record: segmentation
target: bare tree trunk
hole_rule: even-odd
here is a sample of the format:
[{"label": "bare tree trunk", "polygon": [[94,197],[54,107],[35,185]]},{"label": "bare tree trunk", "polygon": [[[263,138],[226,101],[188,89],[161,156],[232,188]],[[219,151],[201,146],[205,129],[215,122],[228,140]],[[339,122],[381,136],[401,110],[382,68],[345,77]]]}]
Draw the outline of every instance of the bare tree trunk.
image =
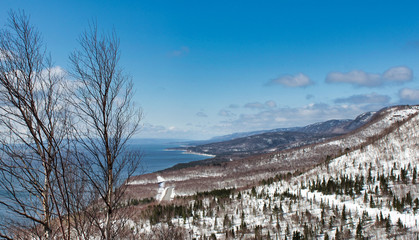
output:
[{"label": "bare tree trunk", "polygon": [[[73,67],[72,74],[76,79],[78,87],[75,91],[71,102],[81,127],[75,129],[75,137],[81,147],[80,151],[85,153],[78,159],[93,191],[99,194],[99,201],[95,201],[96,204],[103,204],[104,208],[102,216],[94,215],[90,222],[95,224],[104,239],[113,239],[124,226],[123,221],[127,220],[118,209],[118,204],[122,202],[125,187],[121,183],[135,172],[140,160],[140,154],[133,152],[127,148],[127,141],[137,132],[140,121],[142,117],[141,110],[133,105],[132,98],[132,81],[128,76],[124,75],[118,64],[119,58],[119,42],[114,33],[109,35],[99,36],[97,32],[97,26],[94,25],[80,37],[80,50],[74,52],[70,57]],[[102,226],[101,219],[105,221]]]},{"label": "bare tree trunk", "polygon": [[51,178],[51,171],[49,165],[51,164],[48,162],[44,162],[43,165],[45,173],[44,182],[44,189],[42,195],[43,200],[42,203],[44,215],[44,220],[45,224],[44,227],[45,237],[46,239],[50,239],[50,235],[51,229],[50,227],[51,223],[51,215],[50,211],[51,206],[49,204],[50,200],[49,199],[49,195],[50,195],[49,191],[51,188],[50,180]]},{"label": "bare tree trunk", "polygon": [[68,158],[69,144],[65,141],[68,137],[70,124],[63,99],[62,74],[60,70],[51,66],[50,61],[46,56],[40,35],[33,26],[29,25],[29,19],[22,11],[18,14],[10,12],[8,28],[2,29],[0,36],[0,182],[0,190],[5,193],[0,199],[0,205],[11,212],[11,216],[5,216],[0,223],[0,236],[6,238],[14,238],[14,236],[23,235],[27,238],[33,238],[50,239],[56,237],[66,239],[70,238],[70,231],[66,231],[70,214],[67,202],[68,185],[65,176],[65,168],[69,165]]}]

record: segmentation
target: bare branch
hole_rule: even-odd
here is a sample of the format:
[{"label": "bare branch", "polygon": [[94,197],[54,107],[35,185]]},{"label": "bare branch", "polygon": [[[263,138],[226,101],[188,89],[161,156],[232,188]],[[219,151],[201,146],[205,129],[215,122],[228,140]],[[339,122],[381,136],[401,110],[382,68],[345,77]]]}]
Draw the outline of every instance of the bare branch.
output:
[{"label": "bare branch", "polygon": [[81,150],[86,154],[80,154],[78,159],[92,188],[100,197],[98,204],[104,204],[104,225],[97,219],[92,220],[100,231],[103,239],[110,239],[118,235],[119,229],[116,223],[124,220],[117,211],[125,189],[121,184],[127,178],[132,175],[139,164],[140,154],[129,150],[126,146],[128,141],[138,130],[139,123],[142,118],[141,110],[133,105],[132,98],[132,82],[130,77],[124,74],[118,64],[120,56],[119,47],[119,41],[115,33],[98,35],[97,24],[92,24],[89,29],[83,33],[79,41],[81,49],[76,51],[69,57],[73,67],[72,75],[81,83],[75,91],[71,102],[78,120],[82,124],[74,131]]},{"label": "bare branch", "polygon": [[70,132],[70,126],[62,89],[62,74],[52,67],[50,59],[45,55],[46,51],[38,31],[29,23],[29,19],[24,12],[11,12],[9,16],[9,23],[7,28],[1,30],[0,45],[0,102],[0,173],[0,190],[5,193],[0,199],[0,205],[8,209],[13,220],[0,225],[1,235],[14,234],[11,238],[17,237],[17,231],[9,231],[12,225],[32,230],[26,237],[35,236],[47,239],[58,235],[62,238],[68,238],[70,232],[63,222],[69,222],[70,211],[68,203],[68,194],[69,186],[67,185],[66,172],[69,165],[69,145],[67,140]]}]

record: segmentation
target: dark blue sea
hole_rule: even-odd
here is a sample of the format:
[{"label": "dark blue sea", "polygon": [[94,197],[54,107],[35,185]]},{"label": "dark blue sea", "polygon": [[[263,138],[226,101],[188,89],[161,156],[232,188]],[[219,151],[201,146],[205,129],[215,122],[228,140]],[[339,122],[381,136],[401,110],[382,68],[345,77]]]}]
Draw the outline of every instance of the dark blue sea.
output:
[{"label": "dark blue sea", "polygon": [[[179,163],[185,163],[193,161],[202,160],[210,157],[207,156],[191,154],[186,154],[182,151],[166,150],[169,148],[173,148],[180,147],[182,144],[172,140],[151,140],[135,139],[130,141],[129,146],[132,150],[139,150],[142,155],[141,164],[137,171],[133,175],[138,175],[155,172],[169,168]],[[6,208],[2,205],[0,205],[0,218],[8,215]],[[7,194],[0,189],[0,198],[2,198]]]},{"label": "dark blue sea", "polygon": [[201,160],[209,158],[208,156],[199,155],[191,154],[185,154],[184,151],[168,150],[166,149],[180,147],[182,144],[175,142],[171,141],[157,140],[152,141],[142,140],[135,140],[134,143],[130,143],[130,147],[140,151],[142,155],[141,165],[137,171],[134,175],[138,175],[155,172],[169,168],[179,163],[185,163],[193,161]]}]

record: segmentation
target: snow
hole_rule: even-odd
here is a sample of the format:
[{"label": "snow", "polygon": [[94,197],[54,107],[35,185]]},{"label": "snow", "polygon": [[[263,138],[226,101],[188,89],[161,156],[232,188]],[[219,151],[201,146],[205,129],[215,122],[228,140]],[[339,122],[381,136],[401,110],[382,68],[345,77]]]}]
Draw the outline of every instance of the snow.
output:
[{"label": "snow", "polygon": [[163,178],[164,177],[159,176],[157,176],[157,182],[159,183],[167,181]]},{"label": "snow", "polygon": [[[389,196],[373,191],[381,184],[377,181],[364,184],[361,194],[353,196],[332,194],[328,195],[317,191],[311,192],[307,187],[311,181],[319,179],[337,179],[344,175],[354,178],[362,175],[366,178],[369,172],[375,177],[379,174],[390,175],[392,169],[398,177],[401,169],[408,169],[408,181],[404,183],[394,180],[389,182],[389,187],[398,198],[410,192],[413,199],[419,198],[419,183],[412,183],[411,175],[412,169],[419,169],[419,108],[415,107],[400,109],[389,108],[382,119],[362,130],[351,135],[347,138],[331,141],[323,144],[333,145],[355,149],[347,152],[325,164],[320,165],[300,175],[289,180],[276,181],[268,185],[262,185],[255,187],[253,194],[250,189],[240,191],[241,198],[238,197],[239,192],[235,192],[226,200],[209,197],[203,199],[204,210],[199,209],[194,212],[195,217],[175,218],[171,219],[171,224],[184,228],[190,238],[201,238],[204,234],[208,237],[212,234],[216,235],[217,239],[225,239],[225,231],[232,229],[244,239],[254,238],[254,229],[258,226],[262,226],[262,233],[265,237],[269,233],[272,237],[285,238],[285,229],[290,228],[287,237],[291,237],[294,231],[303,232],[303,224],[307,223],[322,229],[315,237],[322,239],[326,231],[331,238],[338,230],[351,231],[354,239],[357,224],[363,224],[362,231],[366,236],[380,238],[393,238],[397,236],[401,239],[410,239],[419,235],[419,214],[408,205],[401,212],[385,203],[391,200]],[[391,227],[389,231],[373,220],[382,214],[385,218],[389,216]],[[293,152],[287,156],[298,159],[310,148],[304,148]],[[411,117],[411,119],[388,134],[384,134],[386,130],[394,124],[404,121]],[[329,227],[323,227],[320,220],[323,214],[325,208],[327,220],[333,221]],[[336,212],[344,209],[348,212],[348,220],[339,220]],[[367,193],[377,202],[375,207],[364,201],[363,195]],[[151,231],[152,227],[146,218],[143,223],[142,234]],[[277,154],[269,160],[273,163],[277,162],[283,164],[284,155]],[[275,206],[281,207],[283,212],[279,214],[278,220],[273,210]],[[226,215],[231,221],[230,226],[222,226]],[[396,226],[399,219],[404,226],[405,231],[399,230]],[[247,224],[247,231],[240,232],[242,222]],[[196,199],[186,200],[186,205],[191,205],[195,203]],[[383,136],[367,143],[368,137],[379,136]],[[166,193],[167,188],[162,190],[162,197]],[[247,163],[247,167],[252,168],[251,164]],[[208,173],[211,177],[217,174]],[[173,190],[171,198],[175,196]],[[360,220],[367,216],[366,220]],[[280,227],[279,231],[276,226]]]}]

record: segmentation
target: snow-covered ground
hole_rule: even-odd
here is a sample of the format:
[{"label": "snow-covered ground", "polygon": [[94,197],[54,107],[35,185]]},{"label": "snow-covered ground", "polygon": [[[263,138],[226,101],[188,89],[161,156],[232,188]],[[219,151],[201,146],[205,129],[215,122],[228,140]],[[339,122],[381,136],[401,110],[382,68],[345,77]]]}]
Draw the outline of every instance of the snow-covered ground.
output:
[{"label": "snow-covered ground", "polygon": [[[316,239],[336,238],[343,239],[352,239],[363,236],[372,239],[416,239],[419,235],[419,209],[419,180],[417,180],[419,167],[419,125],[418,106],[404,109],[388,109],[388,114],[381,120],[347,138],[328,142],[327,144],[353,149],[368,140],[361,148],[349,151],[306,172],[294,177],[271,181],[247,190],[231,191],[229,196],[207,195],[174,200],[173,206],[184,206],[182,210],[175,211],[165,217],[163,211],[156,222],[151,222],[153,211],[149,211],[147,217],[139,218],[134,225],[141,236],[150,236],[151,229],[174,229],[182,233],[185,239],[212,237],[219,239],[264,239],[268,238],[277,239],[291,238],[299,234]],[[362,179],[363,184],[358,193],[348,193],[341,190],[336,192],[328,193],[313,189],[314,183],[332,181],[340,185],[343,177],[352,181]],[[413,118],[388,133],[384,132],[391,126],[409,118]],[[275,154],[270,161],[274,162],[283,157]],[[368,139],[377,135],[381,138]],[[303,148],[301,154],[308,150]],[[295,152],[293,157],[299,156]]]}]

